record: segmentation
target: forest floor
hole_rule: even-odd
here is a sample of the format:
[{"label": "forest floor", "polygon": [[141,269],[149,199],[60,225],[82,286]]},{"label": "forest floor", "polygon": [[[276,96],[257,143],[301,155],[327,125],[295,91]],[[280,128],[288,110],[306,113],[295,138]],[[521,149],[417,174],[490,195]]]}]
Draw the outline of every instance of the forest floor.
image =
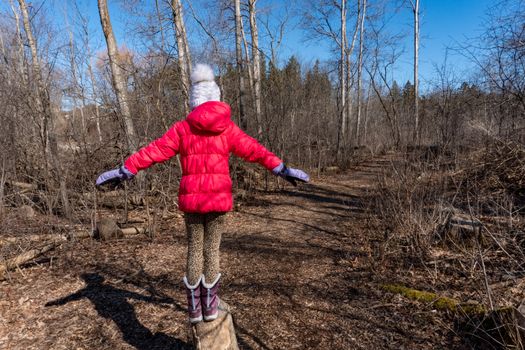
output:
[{"label": "forest floor", "polygon": [[[369,197],[381,172],[390,161],[388,157],[380,157],[357,166],[343,173],[317,177],[309,184],[280,191],[257,193],[229,214],[221,246],[222,284],[220,295],[233,309],[238,340],[242,349],[467,349],[455,332],[451,317],[426,305],[381,290],[381,284],[424,278],[424,273],[372,268],[374,242],[382,239],[384,233],[370,230]],[[151,240],[140,236],[104,242],[89,239],[66,243],[31,265],[10,273],[7,280],[0,282],[0,349],[190,349],[184,291],[181,282],[185,266],[186,242],[183,218],[176,216],[159,224],[157,236]],[[38,216],[33,225],[53,231],[59,224]],[[4,224],[6,230],[13,233],[31,222],[13,220]]]}]

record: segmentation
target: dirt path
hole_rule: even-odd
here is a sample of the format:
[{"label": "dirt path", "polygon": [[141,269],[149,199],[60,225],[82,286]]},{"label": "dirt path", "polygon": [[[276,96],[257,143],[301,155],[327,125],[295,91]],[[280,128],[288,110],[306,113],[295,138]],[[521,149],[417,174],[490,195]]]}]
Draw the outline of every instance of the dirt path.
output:
[{"label": "dirt path", "polygon": [[[379,159],[340,175],[325,176],[297,189],[259,195],[229,215],[228,226],[222,241],[223,298],[233,307],[239,341],[242,349],[432,349],[453,347],[454,338],[435,313],[377,290],[378,280],[387,280],[392,276],[378,276],[369,269],[370,237],[366,229],[367,218],[364,209],[368,189],[375,185],[377,175],[387,160]],[[158,238],[151,242],[135,238],[108,243],[92,241],[74,242],[62,248],[40,264],[14,273],[11,280],[0,283],[0,349],[186,349],[188,340],[183,290],[180,281],[184,271],[185,253],[185,236],[182,219],[178,218],[165,223]]]}]

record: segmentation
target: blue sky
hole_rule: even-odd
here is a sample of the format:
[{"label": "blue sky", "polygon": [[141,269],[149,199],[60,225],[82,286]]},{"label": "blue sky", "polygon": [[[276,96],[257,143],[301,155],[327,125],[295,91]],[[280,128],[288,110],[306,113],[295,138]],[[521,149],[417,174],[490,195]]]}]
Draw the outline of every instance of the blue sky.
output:
[{"label": "blue sky", "polygon": [[[422,0],[421,49],[420,73],[422,81],[432,79],[435,75],[434,64],[440,65],[444,62],[448,46],[453,48],[471,41],[481,35],[483,30],[482,25],[486,18],[486,14],[490,7],[494,5],[494,0]],[[473,65],[455,50],[449,50],[447,60],[459,76],[468,74]],[[401,21],[400,26],[409,26],[411,18],[410,13],[407,19]],[[411,57],[404,59],[405,63],[412,64]]]},{"label": "blue sky", "polygon": [[[421,0],[422,13],[421,26],[420,73],[423,89],[435,76],[434,65],[444,62],[447,47],[454,47],[480,35],[483,22],[489,7],[495,2],[488,0]],[[325,60],[331,58],[330,45],[328,41],[324,42],[305,41],[307,35],[297,23],[301,17],[292,14],[294,19],[289,21],[279,57],[282,62],[292,55],[296,55],[303,64],[313,63],[316,59]],[[412,12],[405,6],[390,19],[388,30],[392,32],[400,32],[409,34],[399,43],[405,50],[397,65],[394,77],[402,84],[411,79],[412,51],[411,34],[412,26]],[[125,44],[132,48],[137,47],[132,31],[135,25],[143,20],[140,15],[140,11],[135,15],[123,10],[122,5],[125,0],[108,0],[110,14],[119,45]],[[90,20],[92,46],[96,49],[105,48],[98,15],[97,0],[78,0],[81,10]],[[460,78],[463,74],[466,80],[473,65],[455,51],[448,51],[448,61]],[[270,11],[276,17],[283,17],[287,9],[288,1],[268,0],[259,0],[258,5],[262,11]],[[48,14],[58,23],[63,23],[64,13],[64,4],[72,8],[71,1],[48,0],[46,4]],[[194,9],[205,16],[202,4],[208,0],[193,1]],[[195,31],[196,37],[190,37],[190,46],[201,40],[202,35]],[[143,1],[147,10],[154,10],[154,0]],[[265,44],[265,35],[260,23],[261,41]],[[192,20],[186,12],[186,22],[190,27]],[[35,7],[42,1],[34,1]],[[353,1],[349,1],[349,5],[353,6]],[[302,3],[298,0],[299,8]],[[160,4],[165,0],[159,0]]]}]

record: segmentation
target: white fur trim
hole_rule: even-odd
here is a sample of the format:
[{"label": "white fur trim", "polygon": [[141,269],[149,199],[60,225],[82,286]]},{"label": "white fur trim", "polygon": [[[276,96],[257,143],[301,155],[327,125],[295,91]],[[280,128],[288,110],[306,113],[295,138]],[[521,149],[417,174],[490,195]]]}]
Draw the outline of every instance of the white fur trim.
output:
[{"label": "white fur trim", "polygon": [[196,64],[192,71],[190,78],[193,84],[200,82],[206,81],[211,82],[209,81],[214,81],[214,75],[213,70],[209,65],[205,64]]},{"label": "white fur trim", "polygon": [[191,289],[196,289],[199,285],[202,279],[202,282],[204,277],[201,275],[195,285],[190,285],[188,281],[186,276],[183,277],[183,281],[186,287],[186,288]]},{"label": "white fur trim", "polygon": [[205,282],[205,279],[203,275],[202,278],[202,285],[206,288],[212,288],[216,285],[219,280],[221,276],[221,274],[219,273],[215,280],[210,284]]}]

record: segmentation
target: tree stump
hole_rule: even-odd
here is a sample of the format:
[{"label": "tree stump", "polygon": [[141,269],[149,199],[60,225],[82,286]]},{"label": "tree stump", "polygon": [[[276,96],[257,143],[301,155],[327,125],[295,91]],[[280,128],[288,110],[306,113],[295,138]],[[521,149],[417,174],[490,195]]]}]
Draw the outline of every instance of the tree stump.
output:
[{"label": "tree stump", "polygon": [[481,236],[483,224],[478,219],[471,216],[467,213],[463,213],[454,208],[445,208],[441,214],[442,219],[437,228],[436,232],[440,241],[445,242],[451,242],[455,244],[466,246],[471,246],[479,242],[480,238],[482,241],[479,243],[483,244],[483,236]]},{"label": "tree stump", "polygon": [[222,300],[220,300],[219,310],[219,314],[216,320],[208,322],[203,321],[190,326],[195,349],[200,350],[239,350],[238,346],[232,317],[230,307]]},{"label": "tree stump", "polygon": [[109,218],[102,218],[97,224],[95,234],[95,238],[105,241],[118,238],[122,238],[124,236],[121,230],[117,224],[113,219]]}]

